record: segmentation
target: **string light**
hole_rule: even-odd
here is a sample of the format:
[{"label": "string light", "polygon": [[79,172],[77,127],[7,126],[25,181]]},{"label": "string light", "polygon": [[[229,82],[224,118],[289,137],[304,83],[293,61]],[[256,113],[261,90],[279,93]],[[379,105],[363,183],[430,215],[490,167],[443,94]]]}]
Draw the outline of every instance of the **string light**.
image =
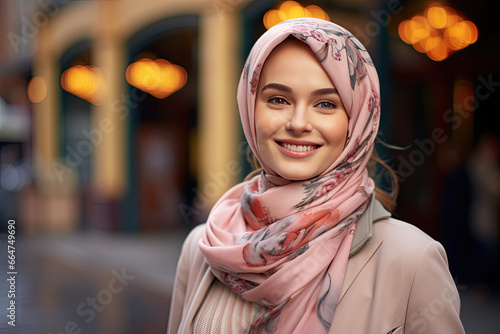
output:
[{"label": "string light", "polygon": [[447,6],[443,6],[437,3],[432,3],[426,9],[422,15],[415,15],[411,19],[402,21],[398,27],[398,32],[400,37],[405,43],[410,44],[419,52],[426,53],[429,58],[436,61],[441,61],[447,58],[453,53],[466,47],[476,42],[478,37],[478,31],[476,25],[472,22],[464,19],[453,9]]}]

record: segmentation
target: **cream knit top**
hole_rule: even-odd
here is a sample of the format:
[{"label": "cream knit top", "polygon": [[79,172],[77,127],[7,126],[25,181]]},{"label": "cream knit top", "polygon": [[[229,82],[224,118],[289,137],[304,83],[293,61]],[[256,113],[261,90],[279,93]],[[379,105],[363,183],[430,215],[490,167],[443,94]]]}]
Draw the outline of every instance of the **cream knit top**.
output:
[{"label": "cream knit top", "polygon": [[247,301],[242,298],[228,287],[217,279],[214,279],[206,295],[193,320],[193,334],[238,334],[248,332],[250,327],[254,320],[263,315],[268,309],[258,304]]}]

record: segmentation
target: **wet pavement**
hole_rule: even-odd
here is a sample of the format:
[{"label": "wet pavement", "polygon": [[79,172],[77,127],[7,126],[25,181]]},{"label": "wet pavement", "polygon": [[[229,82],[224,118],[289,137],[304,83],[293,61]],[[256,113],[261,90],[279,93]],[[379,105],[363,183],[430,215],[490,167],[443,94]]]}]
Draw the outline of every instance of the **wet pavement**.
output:
[{"label": "wet pavement", "polygon": [[[165,333],[176,264],[186,231],[149,235],[119,235],[100,232],[88,232],[66,236],[22,236],[16,240],[16,275],[8,275],[7,252],[6,235],[0,236],[0,269],[5,278],[0,281],[0,333],[39,334],[84,333],[95,334],[148,334]],[[459,286],[462,302],[462,318],[467,334],[500,334],[500,296],[480,287]],[[9,300],[15,300],[15,327],[8,324]],[[8,293],[11,286],[7,278],[15,276],[15,298],[9,298]]]},{"label": "wet pavement", "polygon": [[[173,285],[176,264],[186,232],[176,232],[165,235],[150,235],[146,236],[130,235],[117,235],[95,232],[68,236],[28,236],[17,239],[16,246],[16,274],[15,298],[8,298],[9,285],[6,279],[1,280],[0,287],[0,333],[36,334],[40,333],[49,334],[71,333],[110,334],[165,333],[168,317],[171,290]],[[15,327],[9,325],[8,310],[3,306],[8,304],[11,300],[15,300]],[[7,276],[7,257],[0,258],[0,269]],[[4,235],[0,243],[1,248],[7,248]]]}]

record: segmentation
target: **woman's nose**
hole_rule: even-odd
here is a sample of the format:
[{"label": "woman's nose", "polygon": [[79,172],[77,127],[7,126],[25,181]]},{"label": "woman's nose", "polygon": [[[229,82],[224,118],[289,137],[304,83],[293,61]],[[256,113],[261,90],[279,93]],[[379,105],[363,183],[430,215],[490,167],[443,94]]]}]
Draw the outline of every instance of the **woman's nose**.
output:
[{"label": "woman's nose", "polygon": [[291,114],[289,119],[285,125],[285,128],[290,131],[297,133],[308,132],[312,130],[312,125],[308,116],[307,108],[298,106],[294,108],[292,115]]}]

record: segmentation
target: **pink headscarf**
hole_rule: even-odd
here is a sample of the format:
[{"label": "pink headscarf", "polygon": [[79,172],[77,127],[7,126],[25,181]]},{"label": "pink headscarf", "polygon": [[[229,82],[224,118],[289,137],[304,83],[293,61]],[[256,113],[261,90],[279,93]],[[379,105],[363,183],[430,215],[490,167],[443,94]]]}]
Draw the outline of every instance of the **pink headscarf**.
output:
[{"label": "pink headscarf", "polygon": [[[200,242],[200,247],[215,276],[245,299],[268,307],[270,311],[255,321],[250,329],[249,333],[325,333],[329,330],[338,301],[357,219],[365,211],[374,188],[373,180],[368,176],[366,166],[372,152],[380,117],[379,86],[377,73],[365,48],[345,29],[333,23],[318,19],[307,18],[289,20],[272,27],[256,42],[247,59],[238,88],[238,100],[241,120],[246,138],[253,152],[263,167],[263,173],[230,189],[215,205],[208,218],[205,234]],[[319,176],[303,181],[290,181],[279,176],[263,160],[257,145],[255,125],[255,101],[261,68],[272,50],[291,35],[308,45],[318,58],[338,91],[349,117],[348,136],[344,150],[335,162]]]}]

